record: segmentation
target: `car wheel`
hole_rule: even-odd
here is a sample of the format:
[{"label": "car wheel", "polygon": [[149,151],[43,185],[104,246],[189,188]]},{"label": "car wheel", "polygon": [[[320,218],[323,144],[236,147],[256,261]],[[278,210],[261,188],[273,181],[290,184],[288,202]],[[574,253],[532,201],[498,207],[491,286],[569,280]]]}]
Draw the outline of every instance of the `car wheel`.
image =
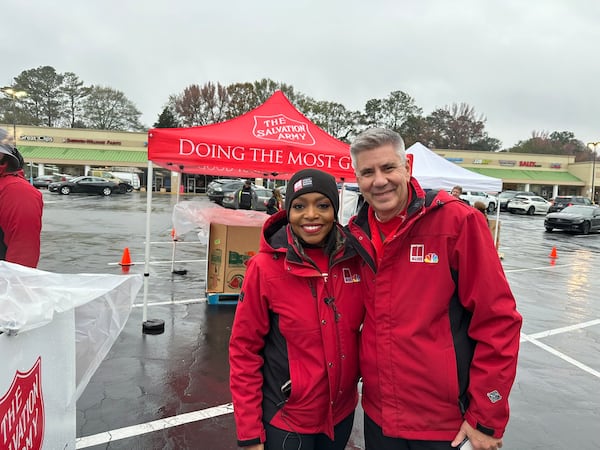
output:
[{"label": "car wheel", "polygon": [[546,232],[550,232],[549,233],[553,231],[553,228],[551,227],[545,227]]},{"label": "car wheel", "polygon": [[488,204],[487,211],[489,213],[493,213],[495,211],[496,207],[495,203],[491,202]]},{"label": "car wheel", "polygon": [[69,195],[71,191],[70,187],[68,186],[62,186],[59,190],[60,194],[65,195]]},{"label": "car wheel", "polygon": [[591,226],[590,222],[587,221],[582,224],[582,233],[585,234],[589,234],[591,227]]},{"label": "car wheel", "polygon": [[118,189],[119,191],[119,193],[123,194],[127,192],[127,187],[123,185],[119,185]]},{"label": "car wheel", "polygon": [[514,214],[515,212],[515,210],[511,208],[509,208],[507,209],[509,213]]},{"label": "car wheel", "polygon": [[112,189],[109,187],[105,187],[104,189],[103,187],[102,194],[104,196],[110,196],[112,193]]},{"label": "car wheel", "polygon": [[532,205],[527,211],[528,216],[529,215],[533,215],[535,213],[535,209]]},{"label": "car wheel", "polygon": [[128,193],[132,192],[134,188],[132,187],[134,186],[128,186],[126,190],[127,194]]}]

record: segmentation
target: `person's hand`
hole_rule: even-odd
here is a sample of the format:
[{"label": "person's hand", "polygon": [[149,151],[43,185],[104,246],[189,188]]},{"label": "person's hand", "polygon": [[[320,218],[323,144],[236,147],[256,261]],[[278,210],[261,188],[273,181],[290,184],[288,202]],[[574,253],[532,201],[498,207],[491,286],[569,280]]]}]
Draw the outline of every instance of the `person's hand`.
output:
[{"label": "person's hand", "polygon": [[264,444],[260,443],[262,444],[258,444],[250,446],[243,447],[242,446],[243,450],[264,450]]},{"label": "person's hand", "polygon": [[477,430],[470,426],[467,421],[464,421],[459,431],[451,443],[451,447],[457,447],[467,436],[474,450],[497,450],[501,448],[503,444],[502,439],[492,437]]}]

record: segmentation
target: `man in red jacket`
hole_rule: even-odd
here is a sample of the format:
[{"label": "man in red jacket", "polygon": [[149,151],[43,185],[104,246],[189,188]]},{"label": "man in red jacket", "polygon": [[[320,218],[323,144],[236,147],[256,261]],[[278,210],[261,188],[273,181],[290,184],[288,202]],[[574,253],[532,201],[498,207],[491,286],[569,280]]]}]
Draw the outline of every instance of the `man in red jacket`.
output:
[{"label": "man in red jacket", "polygon": [[509,418],[508,398],[515,377],[522,319],[506,279],[484,217],[480,212],[442,190],[425,193],[411,175],[401,136],[390,130],[376,128],[365,131],[355,139],[350,149],[353,165],[365,204],[347,226],[377,262],[377,271],[373,293],[366,300],[366,314],[361,335],[360,364],[363,381],[362,403],[365,414],[364,434],[367,450],[447,450],[459,446],[467,437],[474,450],[495,450],[502,447],[502,437]]},{"label": "man in red jacket", "polygon": [[38,263],[40,255],[40,238],[42,223],[43,202],[41,193],[24,178],[23,168],[23,158],[14,146],[13,141],[4,129],[0,129],[0,259],[35,268]]}]

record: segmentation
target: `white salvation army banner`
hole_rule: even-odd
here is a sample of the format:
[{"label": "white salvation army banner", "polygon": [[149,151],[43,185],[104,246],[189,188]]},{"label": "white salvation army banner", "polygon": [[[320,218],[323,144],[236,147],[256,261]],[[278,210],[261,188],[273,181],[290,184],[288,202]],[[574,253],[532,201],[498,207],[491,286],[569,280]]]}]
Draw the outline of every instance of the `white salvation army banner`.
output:
[{"label": "white salvation army banner", "polygon": [[142,284],[142,275],[76,274],[56,274],[0,261],[0,450],[51,450],[76,449],[76,401],[123,328],[131,310],[134,299]]},{"label": "white salvation army banner", "polygon": [[0,449],[7,450],[75,449],[76,428],[75,399],[75,332],[74,310],[56,314],[49,324],[26,332],[11,336],[6,333],[0,334],[0,355],[2,355],[2,367],[0,371]]}]

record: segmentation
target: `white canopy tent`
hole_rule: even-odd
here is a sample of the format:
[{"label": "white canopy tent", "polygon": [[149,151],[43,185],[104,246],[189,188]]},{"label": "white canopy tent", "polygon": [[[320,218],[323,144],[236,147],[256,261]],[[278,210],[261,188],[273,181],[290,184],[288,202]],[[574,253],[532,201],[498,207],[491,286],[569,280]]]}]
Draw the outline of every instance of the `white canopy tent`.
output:
[{"label": "white canopy tent", "polygon": [[459,185],[466,191],[499,192],[502,190],[502,180],[497,178],[482,175],[461,167],[438,155],[422,144],[418,142],[407,149],[405,153],[413,155],[412,174],[424,189],[434,189],[451,190],[454,186]]},{"label": "white canopy tent", "polygon": [[[438,155],[422,144],[418,142],[407,149],[406,153],[412,155],[413,160],[412,165],[412,174],[418,181],[422,188],[427,189],[437,189],[450,190],[455,186],[459,185],[466,191],[501,192],[502,188],[502,179],[495,178],[479,174],[459,166]],[[494,236],[494,241],[497,245],[498,241],[499,225],[499,214],[500,208],[497,206]]]}]

